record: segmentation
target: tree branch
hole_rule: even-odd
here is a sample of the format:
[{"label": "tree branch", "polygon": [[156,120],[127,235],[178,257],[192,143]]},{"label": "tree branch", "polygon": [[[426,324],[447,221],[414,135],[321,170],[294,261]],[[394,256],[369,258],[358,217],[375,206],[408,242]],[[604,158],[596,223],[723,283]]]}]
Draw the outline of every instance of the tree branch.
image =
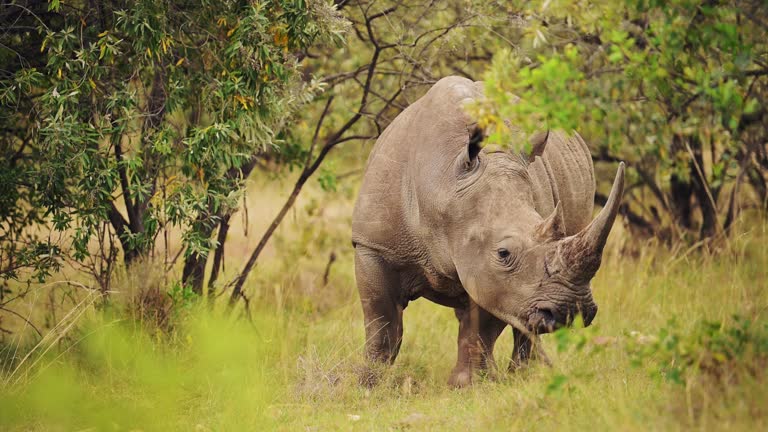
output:
[{"label": "tree branch", "polygon": [[[121,141],[122,133],[113,135],[113,143],[115,150],[115,157],[117,161],[117,166],[122,193],[129,219],[134,218],[134,205],[130,196],[129,183],[123,160],[124,159],[123,154]],[[122,232],[121,230],[118,234]]]},{"label": "tree branch", "polygon": [[27,325],[28,325],[36,331],[41,338],[44,337],[44,336],[38,328],[28,319],[22,315],[10,309],[0,306],[0,310],[2,310],[12,314],[25,321]]},{"label": "tree branch", "polygon": [[[318,168],[332,148],[342,142],[344,134],[359,121],[366,107],[373,77],[382,49],[376,41],[370,24],[371,19],[366,17],[366,26],[370,38],[374,45],[374,49],[368,69],[367,76],[360,100],[358,111],[338,130],[330,137],[326,141],[315,160],[310,165],[311,152],[305,163],[301,174],[296,182],[290,195],[263,235],[248,260],[245,266],[236,279],[232,282],[234,286],[229,301],[230,307],[234,306],[238,299],[243,297],[243,287],[246,279],[254,267],[258,258],[271,237],[290,209],[294,204],[306,182]],[[327,114],[330,104],[330,100],[326,104],[326,108],[318,121],[315,135],[316,139],[321,123]],[[313,139],[311,146],[312,151],[315,144]]]}]

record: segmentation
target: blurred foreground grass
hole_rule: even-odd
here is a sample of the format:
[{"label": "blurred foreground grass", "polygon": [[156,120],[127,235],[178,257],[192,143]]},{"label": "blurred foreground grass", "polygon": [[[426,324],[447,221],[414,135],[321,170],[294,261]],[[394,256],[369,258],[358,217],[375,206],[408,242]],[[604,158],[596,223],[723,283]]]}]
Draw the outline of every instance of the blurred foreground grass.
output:
[{"label": "blurred foreground grass", "polygon": [[[553,362],[553,367],[535,366],[514,375],[503,374],[499,380],[480,380],[471,388],[455,392],[444,384],[456,358],[456,321],[451,310],[419,299],[405,311],[405,337],[400,356],[379,386],[369,391],[356,383],[363,342],[362,318],[354,285],[352,258],[347,239],[348,197],[342,200],[341,211],[330,202],[321,207],[309,195],[292,221],[278,236],[271,251],[249,283],[253,321],[227,315],[219,304],[212,311],[175,292],[170,297],[172,326],[157,327],[151,315],[136,312],[136,295],[117,295],[107,306],[81,295],[64,324],[49,330],[41,343],[8,339],[1,350],[0,430],[213,430],[511,430],[681,430],[768,429],[768,326],[768,236],[765,224],[742,224],[717,255],[698,247],[669,249],[652,243],[638,244],[619,228],[612,237],[601,269],[593,283],[600,310],[592,327],[544,336],[545,347]],[[114,288],[124,294],[145,290],[149,280],[144,273],[134,278],[123,277]],[[511,332],[506,331],[496,346],[496,360],[505,369],[512,347]],[[339,253],[327,284],[320,282],[331,250]]]}]

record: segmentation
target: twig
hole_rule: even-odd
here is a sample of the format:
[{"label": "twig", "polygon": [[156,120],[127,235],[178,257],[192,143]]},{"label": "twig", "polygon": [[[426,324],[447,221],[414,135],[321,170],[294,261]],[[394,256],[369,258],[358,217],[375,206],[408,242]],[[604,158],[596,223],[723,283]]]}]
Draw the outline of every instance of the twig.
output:
[{"label": "twig", "polygon": [[687,140],[683,140],[685,144],[685,146],[691,157],[698,175],[702,184],[704,190],[714,211],[713,212],[714,221],[715,229],[719,230],[720,226],[717,220],[717,207],[703,171],[698,162],[693,151],[690,146]]},{"label": "twig", "polygon": [[28,319],[22,315],[10,309],[0,306],[0,310],[8,312],[12,314],[25,321],[27,325],[28,325],[34,329],[42,339],[44,336],[38,328]]},{"label": "twig", "polygon": [[372,81],[378,61],[382,49],[375,40],[369,18],[366,22],[369,36],[375,47],[368,69],[367,77],[360,100],[358,112],[353,115],[342,127],[326,140],[318,155],[310,165],[310,163],[320,125],[324,120],[330,105],[330,100],[326,104],[326,108],[318,121],[315,136],[303,169],[290,195],[261,238],[238,277],[230,283],[233,287],[228,306],[232,307],[242,295],[242,290],[246,279],[254,267],[258,258],[271,237],[288,212],[293,206],[305,183],[318,168],[332,148],[344,141],[343,135],[362,118],[362,113],[367,105]]},{"label": "twig", "polygon": [[723,228],[726,232],[729,230],[737,215],[736,205],[737,195],[744,176],[746,173],[748,164],[749,164],[751,156],[751,150],[748,146],[748,149],[741,164],[739,172],[729,198],[728,209],[724,223]]},{"label": "twig", "polygon": [[329,276],[332,264],[336,261],[337,257],[335,251],[332,251],[329,256],[329,259],[324,272],[323,279],[323,285],[324,287],[328,285]]}]

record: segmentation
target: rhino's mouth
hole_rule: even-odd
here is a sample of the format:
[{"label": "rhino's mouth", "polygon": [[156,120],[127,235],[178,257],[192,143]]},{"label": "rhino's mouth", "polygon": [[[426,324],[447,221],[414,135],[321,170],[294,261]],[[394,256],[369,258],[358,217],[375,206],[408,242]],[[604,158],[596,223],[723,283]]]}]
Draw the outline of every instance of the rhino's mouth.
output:
[{"label": "rhino's mouth", "polygon": [[528,317],[527,324],[530,331],[536,334],[541,334],[553,332],[553,331],[562,326],[562,325],[558,323],[552,310],[547,308],[536,308]]},{"label": "rhino's mouth", "polygon": [[535,306],[529,314],[526,323],[529,331],[539,334],[550,333],[560,328],[573,325],[576,316],[582,316],[584,326],[589,326],[595,317],[597,311],[597,307],[591,299],[586,302],[578,302],[573,305],[569,305],[566,307],[555,305],[547,302]]}]

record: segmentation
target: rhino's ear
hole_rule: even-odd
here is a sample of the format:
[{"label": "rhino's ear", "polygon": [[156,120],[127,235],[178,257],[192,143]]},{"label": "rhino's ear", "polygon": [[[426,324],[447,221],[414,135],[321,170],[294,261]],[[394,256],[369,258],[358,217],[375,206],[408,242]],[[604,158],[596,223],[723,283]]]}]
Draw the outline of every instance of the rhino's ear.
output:
[{"label": "rhino's ear", "polygon": [[468,140],[466,151],[466,158],[461,169],[465,172],[474,170],[478,164],[478,156],[482,148],[482,143],[484,139],[484,132],[480,127],[475,127],[472,131]]},{"label": "rhino's ear", "polygon": [[564,216],[561,203],[559,200],[551,215],[541,222],[536,229],[536,236],[542,241],[549,241],[563,239],[566,235]]},{"label": "rhino's ear", "polygon": [[532,147],[532,149],[528,157],[529,162],[533,162],[537,156],[542,156],[544,152],[550,132],[549,129],[545,132],[537,132],[532,135],[530,139],[530,143]]}]

